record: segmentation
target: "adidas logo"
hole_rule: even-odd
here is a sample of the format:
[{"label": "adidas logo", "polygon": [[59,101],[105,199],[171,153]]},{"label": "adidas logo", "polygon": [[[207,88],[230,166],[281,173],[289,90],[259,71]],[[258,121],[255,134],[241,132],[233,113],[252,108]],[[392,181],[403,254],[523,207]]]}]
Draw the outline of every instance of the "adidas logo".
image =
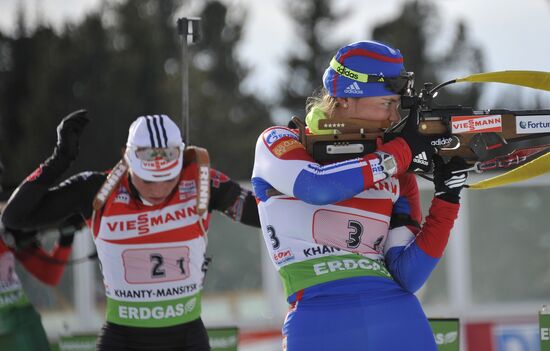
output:
[{"label": "adidas logo", "polygon": [[417,155],[413,158],[413,162],[426,166],[429,164],[426,153],[423,150],[423,152]]},{"label": "adidas logo", "polygon": [[344,90],[345,93],[354,94],[363,94],[363,92],[357,83],[358,82],[355,82],[351,84]]}]

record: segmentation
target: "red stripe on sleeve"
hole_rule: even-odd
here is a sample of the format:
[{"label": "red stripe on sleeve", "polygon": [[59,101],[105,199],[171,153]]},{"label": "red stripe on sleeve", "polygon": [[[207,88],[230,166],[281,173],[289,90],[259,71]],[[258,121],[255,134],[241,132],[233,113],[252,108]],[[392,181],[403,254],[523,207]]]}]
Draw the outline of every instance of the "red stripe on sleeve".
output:
[{"label": "red stripe on sleeve", "polygon": [[460,205],[445,201],[438,198],[434,198],[427,217],[422,229],[416,238],[416,242],[419,248],[423,250],[428,255],[435,258],[440,258],[447,244],[449,236],[455,220],[457,217]]},{"label": "red stripe on sleeve", "polygon": [[411,212],[410,213],[411,218],[419,224],[421,224],[422,220],[422,210],[420,201],[420,197],[416,177],[413,173],[405,173],[398,178],[400,186],[400,195],[406,198],[410,207]]}]

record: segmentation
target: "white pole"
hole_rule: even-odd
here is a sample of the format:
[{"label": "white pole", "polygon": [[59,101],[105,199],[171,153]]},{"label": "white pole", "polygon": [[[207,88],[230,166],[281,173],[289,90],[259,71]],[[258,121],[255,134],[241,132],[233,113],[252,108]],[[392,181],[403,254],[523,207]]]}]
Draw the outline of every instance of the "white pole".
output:
[{"label": "white pole", "polygon": [[[470,220],[469,216],[468,195],[468,191],[466,188],[461,194],[461,209],[450,236],[447,253],[448,257],[447,267],[447,277],[450,305],[454,315],[449,317],[460,317],[460,328],[464,328],[464,319],[460,315],[462,311],[469,311],[472,301],[470,253],[469,240],[470,233],[469,228]],[[460,349],[465,350],[465,332],[460,332]]]},{"label": "white pole", "polygon": [[449,260],[447,265],[449,298],[454,310],[459,311],[465,310],[471,303],[471,276],[469,238],[470,233],[469,228],[470,221],[469,217],[468,194],[468,190],[461,192],[461,208],[450,237],[449,242],[448,258]]},{"label": "white pole", "polygon": [[[74,293],[76,314],[79,332],[96,332],[101,322],[95,307],[95,288],[96,284],[95,277],[95,265],[97,265],[97,261],[89,260],[82,263],[75,264],[73,271],[74,277]],[[75,234],[75,238],[73,246],[73,259],[78,259],[93,252],[95,246],[92,241],[91,234],[88,228],[83,228]]]},{"label": "white pole", "polygon": [[287,306],[286,299],[284,295],[281,282],[277,272],[269,256],[269,253],[265,245],[263,238],[260,243],[261,245],[262,279],[263,294],[267,304],[270,315],[265,317],[271,319],[269,323],[273,326],[280,326],[281,321],[284,317]]}]

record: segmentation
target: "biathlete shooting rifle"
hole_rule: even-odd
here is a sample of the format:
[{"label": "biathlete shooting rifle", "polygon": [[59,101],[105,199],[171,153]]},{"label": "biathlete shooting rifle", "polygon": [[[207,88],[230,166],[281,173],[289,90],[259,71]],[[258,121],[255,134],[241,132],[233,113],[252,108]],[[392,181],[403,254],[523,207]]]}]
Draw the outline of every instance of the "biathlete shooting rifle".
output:
[{"label": "biathlete shooting rifle", "polygon": [[293,121],[301,131],[301,140],[308,152],[317,162],[334,162],[361,156],[376,150],[376,138],[390,139],[396,136],[405,128],[415,128],[422,135],[429,139],[431,144],[444,159],[449,159],[455,155],[464,158],[470,166],[467,171],[482,172],[495,169],[507,169],[522,165],[500,176],[468,186],[472,188],[488,188],[533,177],[550,171],[550,109],[524,110],[512,110],[500,109],[478,110],[460,105],[440,106],[435,103],[435,99],[440,89],[451,84],[461,82],[499,82],[550,91],[550,72],[524,71],[504,71],[477,74],[451,80],[433,87],[432,83],[426,83],[418,95],[413,89],[414,73],[407,72],[396,78],[375,77],[381,82],[392,85],[393,90],[402,92],[401,108],[409,111],[408,116],[390,129],[389,122],[375,122],[356,119],[319,119],[314,127],[323,134],[306,134],[304,123],[294,116]]}]

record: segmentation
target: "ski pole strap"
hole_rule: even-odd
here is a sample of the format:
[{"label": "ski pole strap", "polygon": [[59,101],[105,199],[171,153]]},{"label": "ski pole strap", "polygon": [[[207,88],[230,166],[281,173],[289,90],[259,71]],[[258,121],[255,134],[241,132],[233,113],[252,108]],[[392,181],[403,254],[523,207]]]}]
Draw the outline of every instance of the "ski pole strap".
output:
[{"label": "ski pole strap", "polygon": [[188,146],[184,152],[184,161],[189,164],[195,162],[198,170],[196,182],[197,186],[197,199],[196,210],[200,218],[208,211],[210,196],[210,161],[208,151],[204,148],[193,146]]},{"label": "ski pole strap", "polygon": [[128,166],[123,158],[112,168],[105,181],[97,193],[94,199],[93,203],[93,207],[94,211],[100,211],[103,207],[109,196],[113,191],[116,187],[120,181],[122,177],[128,170]]}]

